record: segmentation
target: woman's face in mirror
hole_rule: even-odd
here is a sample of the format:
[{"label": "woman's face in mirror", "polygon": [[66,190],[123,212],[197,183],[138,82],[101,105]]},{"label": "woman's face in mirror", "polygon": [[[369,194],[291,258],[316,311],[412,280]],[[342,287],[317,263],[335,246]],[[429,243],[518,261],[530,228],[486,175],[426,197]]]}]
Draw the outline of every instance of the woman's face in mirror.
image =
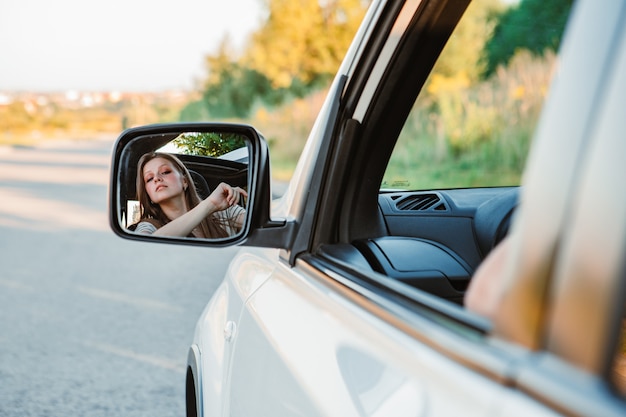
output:
[{"label": "woman's face in mirror", "polygon": [[148,161],[143,167],[142,173],[143,177],[143,183],[146,191],[151,201],[155,204],[161,204],[163,201],[181,196],[187,186],[185,177],[179,172],[171,161],[161,157],[157,157]]}]

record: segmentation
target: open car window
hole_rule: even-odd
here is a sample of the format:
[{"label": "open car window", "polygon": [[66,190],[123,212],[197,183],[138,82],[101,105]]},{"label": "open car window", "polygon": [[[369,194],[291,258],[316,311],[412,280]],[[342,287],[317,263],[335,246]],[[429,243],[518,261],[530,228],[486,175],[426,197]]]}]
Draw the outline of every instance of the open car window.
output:
[{"label": "open car window", "polygon": [[[517,3],[490,1],[476,1],[471,3],[447,44],[406,120],[383,178],[381,189],[423,190],[428,189],[506,186],[519,185],[530,144],[550,83],[556,61],[556,52],[564,29],[565,19],[548,15],[551,10],[544,10],[544,16],[532,16],[519,10]],[[533,33],[550,34],[544,36],[544,44],[529,41]],[[568,10],[562,10],[561,15],[566,17]]]}]

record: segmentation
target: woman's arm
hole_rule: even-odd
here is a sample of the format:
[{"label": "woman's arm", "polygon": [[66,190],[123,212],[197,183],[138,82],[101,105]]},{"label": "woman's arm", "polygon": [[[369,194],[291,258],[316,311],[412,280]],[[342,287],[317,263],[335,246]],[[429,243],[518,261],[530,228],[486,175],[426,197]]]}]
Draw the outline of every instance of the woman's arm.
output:
[{"label": "woman's arm", "polygon": [[195,207],[177,218],[172,220],[157,230],[153,235],[164,236],[172,236],[183,237],[187,236],[208,216],[215,212],[224,210],[238,203],[242,195],[247,196],[246,192],[238,187],[234,188],[229,185],[221,182],[216,189],[204,200],[203,200]]},{"label": "woman's arm", "polygon": [[464,303],[467,309],[488,318],[493,318],[499,301],[507,258],[510,251],[511,242],[511,237],[506,237],[496,246],[481,264],[476,271],[470,282],[469,286],[465,294]]}]

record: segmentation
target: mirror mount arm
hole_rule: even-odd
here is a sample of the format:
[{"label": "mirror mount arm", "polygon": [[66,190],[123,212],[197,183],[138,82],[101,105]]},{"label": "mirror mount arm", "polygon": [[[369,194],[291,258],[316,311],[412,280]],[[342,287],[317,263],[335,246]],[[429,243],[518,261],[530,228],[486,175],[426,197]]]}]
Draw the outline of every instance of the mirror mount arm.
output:
[{"label": "mirror mount arm", "polygon": [[287,221],[284,219],[273,219],[267,221],[262,227],[256,228],[252,231],[242,246],[269,247],[285,249],[289,248],[294,239],[296,230],[297,230],[295,221]]},{"label": "mirror mount arm", "polygon": [[246,246],[267,247],[285,249],[290,248],[295,237],[296,231],[296,222],[291,220],[271,218],[270,204],[271,200],[271,182],[269,149],[264,137],[258,131],[253,143],[254,169],[251,173],[253,188],[250,194],[253,200],[253,212],[250,221],[250,231],[242,245]]}]

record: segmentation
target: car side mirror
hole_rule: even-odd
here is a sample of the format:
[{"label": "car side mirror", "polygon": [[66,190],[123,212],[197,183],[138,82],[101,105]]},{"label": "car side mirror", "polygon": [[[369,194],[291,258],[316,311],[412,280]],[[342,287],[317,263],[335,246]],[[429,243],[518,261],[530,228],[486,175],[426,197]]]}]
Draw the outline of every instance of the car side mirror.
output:
[{"label": "car side mirror", "polygon": [[[114,146],[109,191],[109,224],[117,235],[129,239],[218,246],[227,246],[245,243],[257,229],[279,229],[285,225],[285,221],[270,221],[270,202],[269,153],[264,138],[252,127],[239,124],[197,123],[176,123],[144,126],[123,131]],[[256,238],[251,241],[251,245],[281,247],[280,238]],[[195,214],[176,220],[196,208]],[[237,202],[227,200],[234,195],[239,197]],[[203,219],[198,223],[197,214]]]}]

